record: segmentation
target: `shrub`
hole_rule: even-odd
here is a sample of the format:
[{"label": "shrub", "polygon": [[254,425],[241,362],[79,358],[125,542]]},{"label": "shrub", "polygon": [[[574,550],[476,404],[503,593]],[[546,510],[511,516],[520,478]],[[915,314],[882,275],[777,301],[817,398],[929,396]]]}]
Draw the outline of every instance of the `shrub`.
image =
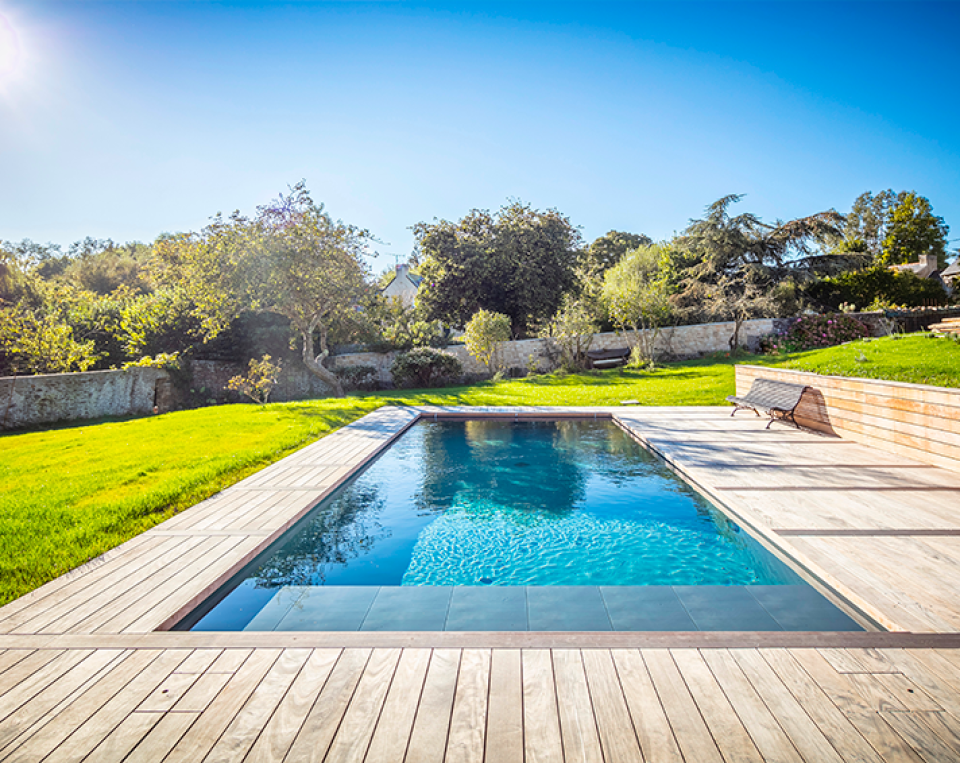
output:
[{"label": "shrub", "polygon": [[831,278],[825,278],[810,285],[805,291],[805,295],[816,303],[832,310],[840,309],[843,303],[851,304],[863,309],[874,303],[896,305],[909,307],[933,304],[946,304],[949,299],[939,281],[918,278],[913,272],[897,272],[881,266],[860,271],[847,272]]},{"label": "shrub", "polygon": [[465,327],[464,342],[471,355],[486,365],[492,374],[501,369],[500,349],[503,343],[509,340],[511,336],[511,324],[509,316],[499,313],[480,309],[470,318]]},{"label": "shrub", "polygon": [[378,389],[378,373],[375,367],[363,365],[353,365],[336,369],[336,374],[340,380],[345,390],[355,390],[372,391]]},{"label": "shrub", "polygon": [[462,365],[456,357],[431,348],[417,348],[399,353],[391,367],[391,372],[396,386],[422,388],[442,386],[457,380],[462,373]]},{"label": "shrub", "polygon": [[760,338],[760,347],[763,352],[776,354],[801,351],[836,345],[870,336],[870,331],[866,325],[851,316],[842,314],[826,314],[799,317],[793,320],[787,328],[777,333]]},{"label": "shrub", "polygon": [[281,363],[272,364],[270,355],[265,355],[258,361],[254,359],[250,360],[247,375],[243,376],[239,375],[232,378],[228,381],[227,388],[241,393],[261,405],[266,404],[270,394],[277,383],[281,369]]}]

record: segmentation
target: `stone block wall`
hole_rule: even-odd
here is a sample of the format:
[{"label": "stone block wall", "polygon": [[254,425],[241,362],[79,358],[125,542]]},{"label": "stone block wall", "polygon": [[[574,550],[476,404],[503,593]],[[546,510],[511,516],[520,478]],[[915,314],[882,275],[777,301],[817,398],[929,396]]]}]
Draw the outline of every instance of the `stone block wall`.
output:
[{"label": "stone block wall", "polygon": [[135,368],[122,371],[104,371],[0,378],[0,429],[12,429],[53,422],[151,413],[155,405],[161,404],[165,395],[169,394],[169,378],[166,371],[149,368]]},{"label": "stone block wall", "polygon": [[[680,359],[698,357],[704,354],[727,351],[734,325],[731,321],[666,328],[662,330],[657,342],[657,349],[666,359]],[[544,339],[526,339],[506,342],[501,352],[505,368],[526,369],[532,355],[540,369],[544,371],[553,370]],[[376,369],[379,381],[384,384],[392,383],[390,368],[398,352],[384,353],[356,353],[333,356],[333,367],[368,366]],[[756,349],[760,336],[774,332],[774,319],[757,319],[744,322],[741,328],[740,342],[751,349]],[[448,346],[444,351],[460,360],[466,374],[480,375],[488,373],[486,367],[473,358],[463,345]],[[629,346],[627,337],[617,332],[597,333],[590,346],[592,350],[621,348]]]}]

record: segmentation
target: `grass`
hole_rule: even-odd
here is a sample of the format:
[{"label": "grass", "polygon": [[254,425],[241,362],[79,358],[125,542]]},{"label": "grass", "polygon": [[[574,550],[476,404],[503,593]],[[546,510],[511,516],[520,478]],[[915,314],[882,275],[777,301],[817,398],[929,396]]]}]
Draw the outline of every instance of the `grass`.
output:
[{"label": "grass", "polygon": [[733,390],[733,362],[726,359],[673,364],[653,372],[611,370],[592,375],[547,376],[425,391],[401,391],[260,406],[239,404],[176,412],[146,418],[79,424],[0,436],[0,603],[7,602],[114,547],[270,463],[385,404],[494,405],[608,405],[630,398],[657,405],[721,404]]},{"label": "grass", "polygon": [[857,341],[833,347],[781,356],[760,356],[746,362],[762,365],[770,365],[828,375],[881,379],[946,387],[960,387],[960,342],[951,339],[922,334],[904,335]]},{"label": "grass", "polygon": [[721,405],[734,390],[734,363],[768,364],[832,374],[884,378],[960,387],[960,344],[913,336],[897,340],[884,339],[780,357],[717,357],[668,365],[653,372],[625,370],[480,383],[469,387],[359,394],[348,397],[257,406],[241,404],[170,413],[147,418],[88,423],[0,435],[0,603],[5,603],[87,561],[314,440],[385,404],[488,405],[615,405],[632,398],[646,405]]}]

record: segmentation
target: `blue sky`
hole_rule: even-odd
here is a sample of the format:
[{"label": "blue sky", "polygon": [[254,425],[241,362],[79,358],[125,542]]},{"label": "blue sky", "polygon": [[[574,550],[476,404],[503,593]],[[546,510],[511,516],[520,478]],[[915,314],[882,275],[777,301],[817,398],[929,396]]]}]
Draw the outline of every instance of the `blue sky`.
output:
[{"label": "blue sky", "polygon": [[[952,250],[960,241],[960,3],[822,2],[523,3],[197,2],[0,0],[0,123],[0,239],[67,243],[85,236],[150,241],[162,232],[198,229],[217,211],[252,211],[302,178],[334,217],[368,229],[383,242],[373,270],[383,270],[412,248],[411,224],[436,218],[458,219],[473,208],[495,209],[513,198],[562,211],[590,240],[614,228],[666,239],[721,195],[747,194],[738,208],[773,222],[832,208],[845,212],[863,190],[917,190],[951,226]],[[16,36],[17,62],[11,66],[10,44]]]}]

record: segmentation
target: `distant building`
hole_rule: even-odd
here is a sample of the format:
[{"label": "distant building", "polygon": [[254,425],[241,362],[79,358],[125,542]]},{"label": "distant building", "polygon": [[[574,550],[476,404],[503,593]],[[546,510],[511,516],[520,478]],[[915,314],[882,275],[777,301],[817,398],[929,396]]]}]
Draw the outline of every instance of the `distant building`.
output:
[{"label": "distant building", "polygon": [[943,270],[940,274],[941,278],[944,283],[948,293],[953,294],[960,286],[960,257],[956,261]]},{"label": "distant building", "polygon": [[919,262],[891,266],[892,269],[902,272],[907,271],[912,272],[920,278],[925,279],[933,277],[937,274],[938,268],[937,256],[934,254],[924,254],[919,256]]},{"label": "distant building", "polygon": [[398,298],[404,306],[409,307],[413,306],[416,293],[423,278],[410,272],[410,268],[407,263],[396,265],[396,272],[392,280],[380,291],[385,298]]}]

